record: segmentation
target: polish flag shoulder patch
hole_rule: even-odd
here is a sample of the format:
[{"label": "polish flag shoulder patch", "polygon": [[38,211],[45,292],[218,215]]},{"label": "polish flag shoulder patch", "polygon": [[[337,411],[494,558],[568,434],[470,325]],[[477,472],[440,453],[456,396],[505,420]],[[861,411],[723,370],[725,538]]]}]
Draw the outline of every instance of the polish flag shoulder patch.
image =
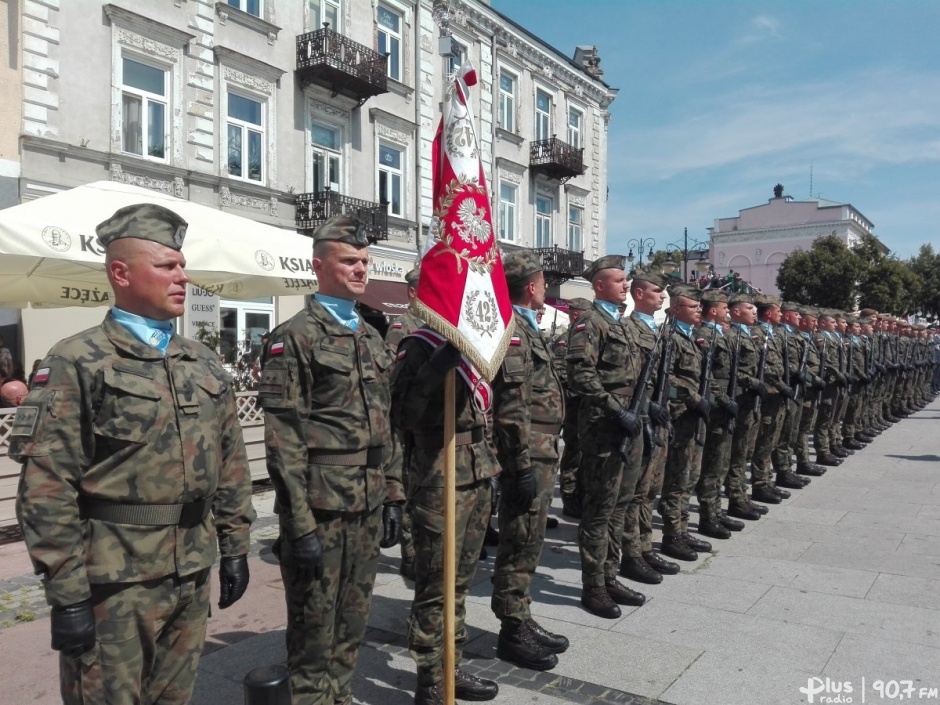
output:
[{"label": "polish flag shoulder patch", "polygon": [[33,377],[32,384],[41,384],[46,383],[48,379],[51,371],[49,367],[45,367],[36,371]]},{"label": "polish flag shoulder patch", "polygon": [[577,324],[575,328],[575,331],[581,331],[585,329],[586,328],[586,324],[582,323],[581,324]]},{"label": "polish flag shoulder patch", "polygon": [[407,350],[402,350],[398,352],[396,356],[396,360],[402,360],[406,357],[407,353]]},{"label": "polish flag shoulder patch", "polygon": [[278,342],[271,345],[269,349],[269,356],[279,356],[283,354],[285,347],[283,342]]},{"label": "polish flag shoulder patch", "polygon": [[520,346],[521,344],[521,338],[518,336],[511,336],[510,341],[510,346]]},{"label": "polish flag shoulder patch", "polygon": [[400,329],[403,327],[401,322],[396,322],[392,324],[392,328],[395,329]]}]

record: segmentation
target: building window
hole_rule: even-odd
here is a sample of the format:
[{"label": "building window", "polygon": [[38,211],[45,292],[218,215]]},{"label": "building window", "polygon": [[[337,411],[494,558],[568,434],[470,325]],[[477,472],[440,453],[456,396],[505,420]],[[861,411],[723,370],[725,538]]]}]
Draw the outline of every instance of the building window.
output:
[{"label": "building window", "polygon": [[453,75],[463,64],[467,58],[467,48],[452,38],[451,39],[451,53],[447,56],[446,63],[446,75]]},{"label": "building window", "polygon": [[262,17],[262,0],[228,0],[228,5],[229,5],[243,11],[256,17]]},{"label": "building window", "polygon": [[274,307],[272,296],[246,300],[220,300],[220,342],[219,347],[224,363],[233,367],[250,368],[261,352],[261,336],[273,329]]},{"label": "building window", "polygon": [[551,136],[551,96],[547,93],[539,89],[536,93],[535,118],[535,137],[536,141],[548,140]]},{"label": "building window", "polygon": [[579,252],[583,251],[583,237],[582,239],[584,209],[577,206],[569,206],[568,227],[568,235],[567,248],[573,252]]},{"label": "building window", "polygon": [[229,91],[227,95],[228,100],[227,123],[228,173],[233,176],[253,181],[263,181],[264,170],[264,106],[260,101]]},{"label": "building window", "polygon": [[405,214],[403,208],[403,187],[402,183],[403,165],[403,150],[380,142],[379,149],[378,178],[380,202],[388,203],[388,214],[401,217]]},{"label": "building window", "polygon": [[380,4],[377,8],[378,36],[378,54],[389,54],[387,76],[397,81],[402,81],[402,29],[403,19],[401,15]]},{"label": "building window", "polygon": [[311,25],[311,30],[316,30],[322,28],[325,22],[329,24],[329,28],[337,32],[341,31],[340,23],[341,11],[340,0],[309,0],[309,13]]},{"label": "building window", "polygon": [[569,108],[568,115],[568,144],[579,149],[582,145],[582,132],[583,114],[580,110],[573,108]]},{"label": "building window", "polygon": [[314,123],[311,130],[313,149],[313,191],[317,193],[329,189],[338,193],[341,189],[341,146],[340,129],[328,126]]},{"label": "building window", "polygon": [[167,71],[124,57],[122,61],[123,74],[122,83],[122,151],[163,161],[166,157]]},{"label": "building window", "polygon": [[504,182],[500,182],[500,189],[499,216],[499,239],[508,242],[515,242],[516,219],[517,190],[516,186]]},{"label": "building window", "polygon": [[514,132],[515,124],[515,101],[516,77],[501,69],[499,80],[499,89],[498,122],[499,127],[509,132]]},{"label": "building window", "polygon": [[552,246],[552,217],[553,203],[551,198],[540,196],[536,196],[535,236],[535,248],[546,248]]}]

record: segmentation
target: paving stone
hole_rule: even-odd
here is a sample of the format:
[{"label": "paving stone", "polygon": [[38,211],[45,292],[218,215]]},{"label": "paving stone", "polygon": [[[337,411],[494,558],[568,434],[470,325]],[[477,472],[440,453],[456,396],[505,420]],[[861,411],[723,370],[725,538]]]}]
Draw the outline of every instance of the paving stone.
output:
[{"label": "paving stone", "polygon": [[799,540],[807,540],[824,543],[837,543],[845,547],[862,546],[868,549],[890,551],[897,549],[904,537],[904,533],[861,527],[826,526],[807,523],[799,523],[776,520],[771,513],[771,520],[766,522],[760,520],[753,533],[763,535],[771,535],[775,537]]},{"label": "paving stone", "polygon": [[905,605],[935,610],[940,610],[940,580],[934,580],[881,573],[876,580],[867,594],[865,599],[895,604]]},{"label": "paving stone", "polygon": [[[931,536],[940,537],[940,509],[938,509],[936,518],[931,518],[922,511],[915,516],[898,516],[894,515],[882,516],[872,513],[864,513],[852,511],[846,512],[843,517],[838,523],[840,527],[862,527],[893,532],[914,533],[919,533]],[[925,505],[922,509],[927,509],[933,505]]]},{"label": "paving stone", "polygon": [[931,579],[940,579],[940,561],[930,557],[892,552],[869,550],[864,547],[825,543],[815,543],[799,558],[800,562],[849,568],[855,568],[863,566],[871,571]]},{"label": "paving stone", "polygon": [[897,549],[897,553],[902,554],[913,554],[924,556],[940,557],[940,536],[913,532],[906,534]]},{"label": "paving stone", "polygon": [[[940,649],[910,643],[905,640],[875,639],[860,634],[848,634],[839,645],[824,673],[837,680],[851,680],[857,693],[854,701],[871,703],[899,701],[899,698],[881,698],[883,691],[875,690],[874,681],[879,680],[883,682],[909,680],[917,691],[907,699],[916,702],[936,702],[940,697],[940,693],[920,698],[919,688],[934,688],[940,690]],[[862,700],[862,678],[865,679],[865,696]]]}]

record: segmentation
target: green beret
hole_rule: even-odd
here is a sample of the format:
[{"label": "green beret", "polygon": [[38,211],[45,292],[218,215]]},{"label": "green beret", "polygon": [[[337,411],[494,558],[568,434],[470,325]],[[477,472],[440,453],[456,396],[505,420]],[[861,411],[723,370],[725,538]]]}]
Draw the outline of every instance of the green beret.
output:
[{"label": "green beret", "polygon": [[647,282],[659,288],[666,289],[669,284],[669,279],[660,272],[653,269],[649,269],[635,268],[632,273],[632,282]]},{"label": "green beret", "polygon": [[819,308],[819,318],[835,318],[835,311],[831,309],[825,308]]},{"label": "green beret", "polygon": [[795,312],[800,313],[802,306],[797,303],[789,301],[783,301],[780,309],[784,312]]},{"label": "green beret", "polygon": [[685,283],[679,283],[669,286],[668,291],[670,298],[679,296],[691,299],[695,301],[701,301],[702,297],[702,291],[696,287]]},{"label": "green beret", "polygon": [[606,255],[592,262],[585,270],[582,277],[591,282],[600,270],[609,269],[624,269],[626,264],[626,257],[622,255]]},{"label": "green beret", "polygon": [[728,303],[729,299],[726,293],[720,289],[707,289],[702,291],[701,295],[701,299],[703,302],[714,303]]},{"label": "green beret", "polygon": [[321,225],[313,234],[313,240],[315,244],[322,241],[337,241],[360,247],[368,246],[369,242],[366,233],[366,226],[356,218],[348,215],[338,215],[331,218]]},{"label": "green beret", "polygon": [[105,247],[120,238],[132,238],[153,241],[177,251],[181,250],[188,225],[177,213],[157,204],[144,203],[124,207],[118,210],[109,218],[95,227],[100,244]]},{"label": "green beret", "polygon": [[411,270],[405,274],[405,281],[409,287],[416,287],[418,284],[420,276],[420,271],[418,267],[416,267]]},{"label": "green beret", "polygon": [[733,307],[733,306],[741,304],[754,304],[754,299],[752,295],[745,293],[734,293],[729,296],[729,306]]},{"label": "green beret", "polygon": [[518,284],[524,282],[527,278],[543,269],[539,255],[531,250],[515,250],[503,256],[503,266],[506,279],[509,285]]},{"label": "green beret", "polygon": [[568,300],[568,311],[582,312],[592,309],[592,302],[584,298],[577,297]]},{"label": "green beret", "polygon": [[754,297],[754,304],[760,308],[764,308],[772,306],[781,306],[782,302],[780,297],[767,294],[759,294]]},{"label": "green beret", "polygon": [[850,324],[853,324],[858,322],[858,317],[854,315],[848,313],[845,317],[846,322]]}]

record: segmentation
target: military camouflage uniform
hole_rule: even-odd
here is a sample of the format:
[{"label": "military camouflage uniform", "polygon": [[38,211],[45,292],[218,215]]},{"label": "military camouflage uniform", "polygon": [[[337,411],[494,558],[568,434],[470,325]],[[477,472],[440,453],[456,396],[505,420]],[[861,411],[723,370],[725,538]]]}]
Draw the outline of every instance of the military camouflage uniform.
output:
[{"label": "military camouflage uniform", "polygon": [[[393,424],[411,443],[411,494],[408,505],[416,550],[414,598],[408,623],[409,648],[417,666],[418,686],[430,686],[443,680],[443,645],[444,481],[445,461],[443,445],[444,378],[427,363],[433,349],[427,341],[413,336],[402,341],[392,383]],[[474,404],[473,396],[459,375],[455,375],[456,471],[455,540],[456,562],[455,613],[456,665],[460,662],[462,645],[467,639],[465,603],[476,569],[491,511],[491,477],[498,473],[498,464],[485,432],[485,413]]]},{"label": "military camouflage uniform", "polygon": [[563,335],[558,337],[551,347],[555,362],[555,369],[564,390],[564,418],[562,436],[565,442],[559,464],[560,468],[559,486],[562,497],[581,495],[578,479],[578,470],[581,458],[580,445],[578,437],[578,410],[580,403],[580,398],[572,393],[567,376],[567,356],[569,340],[574,326],[571,326]]},{"label": "military camouflage uniform", "polygon": [[[288,620],[286,635],[294,703],[317,704],[349,701],[351,681],[370,608],[382,532],[382,504],[405,501],[400,478],[400,461],[391,438],[388,380],[392,361],[378,332],[359,317],[356,331],[338,322],[320,302],[314,299],[299,313],[272,331],[263,365],[258,401],[264,409],[267,468],[277,494],[282,541],[281,571],[286,591]],[[315,531],[323,546],[323,577],[312,585],[300,579],[292,552],[292,541]]]},{"label": "military camouflage uniform", "polygon": [[783,378],[784,370],[782,354],[783,337],[778,335],[769,324],[759,322],[753,329],[762,347],[767,338],[766,357],[764,372],[764,382],[767,388],[767,393],[761,404],[759,422],[754,449],[751,459],[752,477],[752,491],[762,488],[771,488],[774,484],[772,469],[771,454],[776,445],[783,427],[786,410],[786,397],[780,393],[785,386]]},{"label": "military camouflage uniform", "polygon": [[826,385],[817,408],[817,417],[815,426],[814,445],[817,457],[831,453],[832,440],[831,435],[831,425],[839,389],[845,382],[845,378],[840,369],[840,340],[835,332],[825,331],[819,331],[815,337],[815,344],[820,353],[822,376]]},{"label": "military camouflage uniform", "polygon": [[817,410],[817,404],[821,395],[820,386],[824,383],[821,374],[820,352],[814,341],[813,336],[809,332],[801,331],[800,335],[808,349],[806,357],[807,361],[805,373],[808,378],[802,393],[802,409],[794,443],[797,467],[802,468],[810,465],[809,448],[809,438],[813,431]]},{"label": "military camouflage uniform", "polygon": [[579,436],[581,440],[582,460],[579,470],[583,488],[582,515],[578,532],[583,586],[602,587],[608,582],[616,580],[620,564],[625,512],[635,493],[641,469],[643,448],[639,438],[630,444],[626,462],[618,451],[625,434],[615,417],[619,411],[630,404],[640,369],[639,347],[633,335],[621,320],[614,318],[596,302],[573,326],[568,352],[568,379],[572,391],[582,399],[579,409]]},{"label": "military camouflage uniform", "polygon": [[[254,519],[249,470],[230,379],[213,351],[198,343],[173,335],[164,353],[141,342],[109,313],[102,324],[56,344],[42,362],[14,423],[10,455],[24,462],[17,499],[17,514],[34,567],[43,577],[47,601],[54,606],[66,606],[90,599],[96,615],[97,645],[79,658],[60,655],[62,696],[64,703],[188,703],[204,641],[209,599],[209,570],[217,556],[216,541],[223,557],[248,554],[250,522]],[[177,521],[143,517],[144,511],[167,512],[152,505],[177,505],[183,516]]]},{"label": "military camouflage uniform", "polygon": [[[799,428],[803,407],[801,401],[783,399],[783,418],[776,445],[772,448],[771,455],[772,468],[779,477],[791,472],[792,460],[796,434]],[[784,323],[775,327],[775,333],[782,355],[782,364],[785,371],[784,384],[792,389],[796,389],[805,342],[799,332],[788,324]]]},{"label": "military camouflage uniform", "polygon": [[727,478],[729,506],[747,502],[747,492],[746,471],[748,462],[753,452],[757,434],[758,420],[755,410],[759,381],[757,377],[759,360],[761,349],[752,327],[736,323],[731,325],[727,333],[730,345],[738,344],[739,356],[739,384],[737,400],[739,409],[732,438],[731,456]]},{"label": "military camouflage uniform", "polygon": [[[498,517],[500,536],[495,566],[491,607],[501,622],[523,622],[530,618],[531,581],[540,559],[547,517],[554,489],[554,470],[558,458],[557,443],[563,419],[563,390],[552,363],[553,359],[540,335],[523,316],[514,312],[514,334],[500,369],[494,381],[493,436],[502,471],[500,477],[502,504]],[[514,484],[519,473],[530,469],[536,478],[536,496],[529,506],[517,506],[513,501]]]}]

